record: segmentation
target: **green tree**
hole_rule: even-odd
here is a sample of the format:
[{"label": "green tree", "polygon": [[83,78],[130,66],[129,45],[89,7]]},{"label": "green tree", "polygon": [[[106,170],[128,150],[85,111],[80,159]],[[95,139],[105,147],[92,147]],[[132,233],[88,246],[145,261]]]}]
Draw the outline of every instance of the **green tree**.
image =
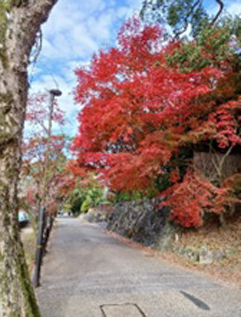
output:
[{"label": "green tree", "polygon": [[179,36],[184,33],[187,29],[189,25],[191,26],[193,35],[197,35],[202,27],[207,24],[214,25],[217,21],[223,11],[224,7],[223,1],[219,0],[214,1],[219,6],[215,15],[210,15],[205,8],[203,0],[171,0],[173,1],[165,0],[144,0],[141,9],[140,14],[143,19],[148,22],[156,22],[167,23],[171,27],[173,32],[175,36]]},{"label": "green tree", "polygon": [[104,193],[104,189],[100,182],[95,178],[95,174],[90,173],[83,178],[75,175],[75,179],[74,180],[75,184],[71,191],[66,195],[65,205],[67,205],[75,215],[77,215],[82,212],[87,212],[89,208],[94,207],[105,201]]}]

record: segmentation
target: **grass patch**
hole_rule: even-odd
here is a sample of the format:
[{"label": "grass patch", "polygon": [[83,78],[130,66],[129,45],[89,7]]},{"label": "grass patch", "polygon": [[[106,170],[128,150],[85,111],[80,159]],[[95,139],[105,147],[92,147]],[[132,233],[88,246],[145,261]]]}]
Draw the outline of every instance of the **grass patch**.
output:
[{"label": "grass patch", "polygon": [[36,236],[34,232],[35,231],[29,230],[31,228],[27,228],[27,231],[26,229],[22,229],[21,232],[22,241],[24,246],[25,255],[28,267],[30,272],[31,272],[34,266],[35,259],[36,241]]}]

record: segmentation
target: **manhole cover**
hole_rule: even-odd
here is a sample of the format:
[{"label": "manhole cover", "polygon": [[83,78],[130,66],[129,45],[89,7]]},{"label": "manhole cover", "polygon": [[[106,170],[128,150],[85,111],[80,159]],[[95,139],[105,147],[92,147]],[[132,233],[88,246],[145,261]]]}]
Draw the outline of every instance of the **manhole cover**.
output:
[{"label": "manhole cover", "polygon": [[114,304],[104,305],[100,306],[102,313],[104,317],[127,317],[145,317],[145,315],[142,310],[141,310],[137,304],[128,303],[126,304]]}]

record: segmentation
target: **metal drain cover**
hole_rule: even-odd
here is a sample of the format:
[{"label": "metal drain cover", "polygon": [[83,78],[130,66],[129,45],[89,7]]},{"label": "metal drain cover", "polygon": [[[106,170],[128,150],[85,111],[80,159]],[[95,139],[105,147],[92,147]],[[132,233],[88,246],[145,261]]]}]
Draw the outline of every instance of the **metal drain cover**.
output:
[{"label": "metal drain cover", "polygon": [[114,304],[104,305],[100,306],[102,313],[104,317],[127,317],[145,317],[145,315],[142,311],[137,304],[128,303],[126,304]]}]

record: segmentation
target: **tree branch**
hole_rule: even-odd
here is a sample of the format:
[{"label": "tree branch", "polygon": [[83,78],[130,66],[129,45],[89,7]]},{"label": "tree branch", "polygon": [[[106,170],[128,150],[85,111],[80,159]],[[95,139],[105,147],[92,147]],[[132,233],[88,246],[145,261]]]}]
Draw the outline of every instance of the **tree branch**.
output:
[{"label": "tree branch", "polygon": [[[42,48],[42,32],[40,28],[39,33],[38,37],[37,35],[36,44],[36,51],[33,58],[32,63],[32,64],[36,64],[37,61],[41,52]],[[38,38],[39,40],[39,45],[38,42]]]},{"label": "tree branch", "polygon": [[184,19],[184,28],[180,31],[177,33],[176,33],[175,37],[177,37],[177,38],[187,30],[188,24],[188,19],[192,13],[193,13],[195,9],[202,1],[203,0],[197,0],[191,7],[189,11],[186,15]]},{"label": "tree branch", "polygon": [[215,0],[218,4],[219,6],[219,10],[214,18],[211,23],[211,25],[214,25],[221,14],[223,10],[224,6],[223,2],[220,0]]}]

